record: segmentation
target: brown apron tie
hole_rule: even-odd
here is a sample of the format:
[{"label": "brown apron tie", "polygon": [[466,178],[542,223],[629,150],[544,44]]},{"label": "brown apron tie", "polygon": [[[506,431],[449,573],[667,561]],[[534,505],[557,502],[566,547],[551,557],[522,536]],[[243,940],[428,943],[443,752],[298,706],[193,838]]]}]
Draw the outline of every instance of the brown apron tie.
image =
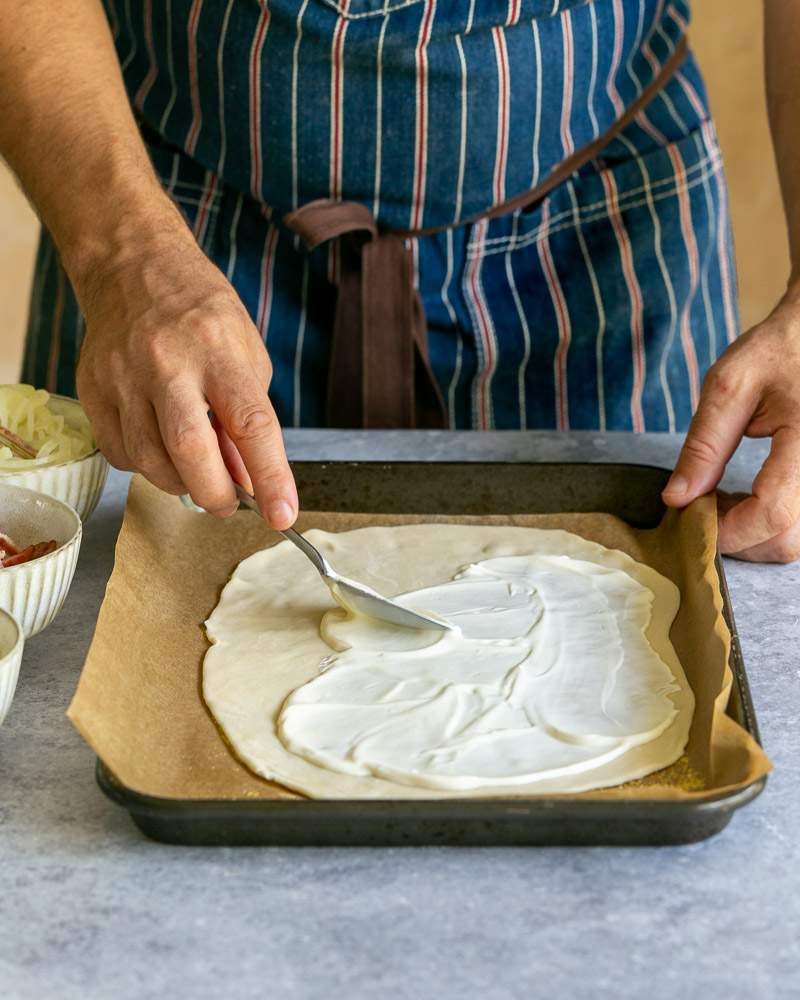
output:
[{"label": "brown apron tie", "polygon": [[310,250],[337,237],[340,241],[340,271],[330,359],[327,409],[327,425],[335,427],[394,428],[445,428],[447,412],[428,360],[426,323],[422,303],[413,283],[413,262],[404,237],[393,233],[380,234],[370,210],[358,203],[322,199],[308,203],[284,218],[284,223],[301,237]]},{"label": "brown apron tie", "polygon": [[[413,267],[407,239],[443,231],[447,226],[403,232],[380,232],[371,211],[361,203],[318,199],[285,216],[283,221],[311,250],[332,239],[340,239],[341,262],[328,383],[327,420],[329,427],[400,428],[443,428],[447,426],[446,408],[428,360],[426,323],[422,302],[413,284]],[[624,114],[602,135],[561,162],[536,188],[522,193],[460,224],[467,225],[481,218],[493,218],[540,202],[550,191],[595,156],[630,123],[668,81],[687,54],[687,40],[683,36],[661,70]]]}]

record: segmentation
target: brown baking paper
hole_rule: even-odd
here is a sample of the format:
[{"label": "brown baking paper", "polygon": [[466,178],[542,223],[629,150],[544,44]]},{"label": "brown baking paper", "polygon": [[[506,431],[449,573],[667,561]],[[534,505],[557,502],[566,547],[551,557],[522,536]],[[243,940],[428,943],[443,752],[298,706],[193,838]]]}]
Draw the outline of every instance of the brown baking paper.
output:
[{"label": "brown baking paper", "polygon": [[[202,627],[237,563],[257,550],[274,544],[280,539],[255,515],[244,511],[225,521],[186,510],[177,498],[166,495],[138,477],[132,483],[112,573],[87,659],[68,715],[81,734],[122,784],[140,793],[178,799],[296,798],[301,796],[255,775],[236,759],[204,705],[200,691],[201,663],[208,644]],[[676,764],[645,779],[615,788],[583,793],[578,797],[703,798],[748,785],[771,769],[769,760],[754,740],[724,712],[733,679],[728,664],[730,636],[721,613],[722,599],[715,567],[716,515],[712,497],[696,500],[685,512],[669,511],[658,529],[638,530],[607,514],[583,514],[452,517],[310,513],[302,515],[298,527],[341,531],[368,525],[431,522],[489,523],[565,529],[612,548],[618,548],[673,580],[681,590],[681,605],[670,635],[697,700],[687,752]]]}]

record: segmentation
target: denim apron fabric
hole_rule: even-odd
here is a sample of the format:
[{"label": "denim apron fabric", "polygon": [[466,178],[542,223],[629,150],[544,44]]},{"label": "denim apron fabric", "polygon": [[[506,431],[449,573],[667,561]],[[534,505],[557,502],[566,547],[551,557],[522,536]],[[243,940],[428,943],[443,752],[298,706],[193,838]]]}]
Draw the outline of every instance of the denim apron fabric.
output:
[{"label": "denim apron fabric", "polygon": [[[430,364],[452,427],[641,430],[684,430],[696,405],[703,373],[738,331],[735,278],[721,159],[702,80],[690,53],[663,88],[606,146],[539,201],[496,218],[475,218],[535,186],[577,150],[606,133],[657,76],[686,32],[689,13],[685,0],[268,0],[105,0],[126,84],[157,172],[205,251],[233,283],[266,343],[275,369],[270,394],[283,425],[325,425],[331,338],[340,266],[336,242],[308,252],[284,222],[285,215],[318,198],[360,202],[386,230],[442,230],[409,238],[415,284],[424,308]],[[74,393],[74,368],[83,326],[74,297],[46,232],[38,254],[23,378],[64,393]]]}]

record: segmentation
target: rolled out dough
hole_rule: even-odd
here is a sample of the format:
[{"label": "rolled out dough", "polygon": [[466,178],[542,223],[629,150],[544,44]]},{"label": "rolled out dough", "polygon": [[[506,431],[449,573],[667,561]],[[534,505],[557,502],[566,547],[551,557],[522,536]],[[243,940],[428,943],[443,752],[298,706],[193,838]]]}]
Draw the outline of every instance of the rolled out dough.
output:
[{"label": "rolled out dough", "polygon": [[[485,565],[466,574],[507,573],[531,556],[542,574],[520,589],[513,580],[493,580],[515,593],[517,626],[488,648],[497,666],[460,683],[459,656],[486,659],[485,643],[456,637],[449,660],[440,646],[432,663],[430,652],[394,663],[391,645],[370,633],[365,640],[379,656],[373,662],[391,665],[388,676],[374,670],[370,649],[360,649],[360,624],[345,620],[309,562],[287,541],[252,555],[238,566],[205,626],[212,645],[202,666],[205,701],[239,758],[256,773],[302,793],[319,798],[416,798],[569,793],[620,784],[670,765],[684,752],[694,707],[693,696],[668,634],[680,600],[677,588],[660,574],[625,555],[564,531],[514,527],[435,524],[364,528],[342,533],[308,532],[309,539],[330,557],[337,570],[389,595],[439,587],[475,563]],[[597,627],[581,625],[575,608],[589,609],[591,593],[596,584],[626,596],[616,608],[625,654],[616,665],[602,660],[609,643],[609,619],[594,617]],[[515,686],[501,676],[520,659],[520,633],[542,640],[542,622],[559,623],[558,596],[570,596],[560,641],[529,641],[528,680]],[[461,711],[460,729],[417,767],[412,740],[443,736],[435,725]],[[521,716],[535,720],[527,732],[514,732],[516,751],[486,751],[496,734],[487,717],[518,728]],[[495,616],[473,617],[479,602],[472,587],[471,627],[479,630]],[[403,667],[422,673],[410,700]],[[454,589],[445,587],[427,592],[452,603]],[[493,702],[490,715],[474,699],[488,691]],[[447,710],[427,714],[426,692]],[[376,705],[364,707],[376,685],[384,692]],[[392,714],[407,712],[408,726],[394,724]],[[558,671],[551,668],[561,651],[570,649]],[[606,672],[595,679],[589,666],[594,662]],[[569,582],[553,589],[550,578]]]}]

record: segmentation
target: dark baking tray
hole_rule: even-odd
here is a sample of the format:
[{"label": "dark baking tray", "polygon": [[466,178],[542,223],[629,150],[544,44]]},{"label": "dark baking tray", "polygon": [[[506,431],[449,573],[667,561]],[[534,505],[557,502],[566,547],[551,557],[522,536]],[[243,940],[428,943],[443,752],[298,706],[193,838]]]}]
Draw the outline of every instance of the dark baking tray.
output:
[{"label": "dark baking tray", "polygon": [[[96,779],[107,796],[128,810],[134,822],[149,837],[171,843],[189,845],[660,845],[699,841],[726,827],[734,811],[754,799],[764,789],[765,777],[742,790],[701,802],[592,800],[560,798],[416,801],[329,800],[256,800],[210,801],[172,800],[139,794],[119,784],[99,760]],[[646,465],[569,463],[296,462],[293,467],[304,509],[384,513],[457,514],[589,512],[610,512],[638,528],[657,526],[665,510],[659,496],[670,471]],[[759,735],[721,560],[717,557],[725,617],[732,635],[731,664],[734,680],[727,713],[758,741]]]}]

